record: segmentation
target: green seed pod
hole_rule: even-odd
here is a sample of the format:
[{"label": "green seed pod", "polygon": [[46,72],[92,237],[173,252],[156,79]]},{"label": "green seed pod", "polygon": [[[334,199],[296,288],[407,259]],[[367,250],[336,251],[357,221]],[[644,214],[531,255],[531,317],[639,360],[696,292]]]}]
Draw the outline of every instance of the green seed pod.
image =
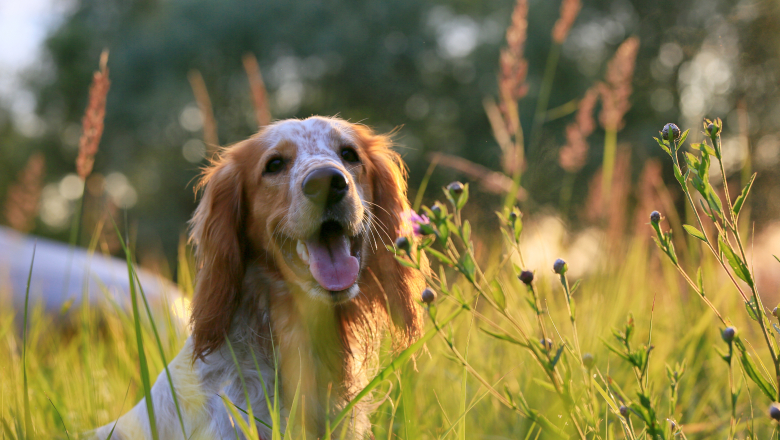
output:
[{"label": "green seed pod", "polygon": [[[672,141],[678,139],[680,136],[680,130],[674,123],[669,123],[664,126],[662,132],[662,136],[664,140]],[[671,133],[671,138],[669,137]]]},{"label": "green seed pod", "polygon": [[433,290],[429,288],[425,288],[422,293],[421,296],[422,302],[429,305],[430,304],[434,302],[436,298],[436,294]]},{"label": "green seed pod", "polygon": [[729,343],[733,342],[734,339],[737,333],[737,331],[735,327],[729,326],[731,327],[728,327],[722,331],[722,338],[725,342]]},{"label": "green seed pod", "polygon": [[409,251],[411,247],[410,243],[407,237],[401,236],[395,241],[395,247],[400,250],[405,251]]},{"label": "green seed pod", "polygon": [[780,404],[779,404],[775,402],[770,405],[769,412],[770,417],[776,421],[780,422]]},{"label": "green seed pod", "polygon": [[585,353],[582,358],[583,365],[589,370],[593,368],[595,364],[595,360],[594,356],[590,353]]},{"label": "green seed pod", "polygon": [[526,271],[522,271],[518,277],[520,281],[524,283],[525,285],[529,285],[533,282],[534,276],[533,272],[525,270]]},{"label": "green seed pod", "polygon": [[464,187],[462,183],[456,181],[451,183],[447,186],[447,189],[453,197],[454,199],[458,196],[463,193]]},{"label": "green seed pod", "polygon": [[568,269],[567,265],[565,261],[561,259],[557,259],[554,263],[553,268],[555,273],[561,275],[565,274],[566,273]]}]

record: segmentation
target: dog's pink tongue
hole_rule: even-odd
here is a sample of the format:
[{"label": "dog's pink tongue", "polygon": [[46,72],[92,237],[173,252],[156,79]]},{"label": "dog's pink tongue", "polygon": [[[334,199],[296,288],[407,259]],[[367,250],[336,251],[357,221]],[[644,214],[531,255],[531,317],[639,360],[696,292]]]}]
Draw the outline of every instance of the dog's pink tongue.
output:
[{"label": "dog's pink tongue", "polygon": [[307,240],[306,244],[309,254],[310,271],[318,283],[325,289],[329,291],[342,291],[356,283],[359,270],[359,261],[350,254],[350,242],[346,235],[341,234],[335,237],[330,237],[324,240],[317,239]]}]

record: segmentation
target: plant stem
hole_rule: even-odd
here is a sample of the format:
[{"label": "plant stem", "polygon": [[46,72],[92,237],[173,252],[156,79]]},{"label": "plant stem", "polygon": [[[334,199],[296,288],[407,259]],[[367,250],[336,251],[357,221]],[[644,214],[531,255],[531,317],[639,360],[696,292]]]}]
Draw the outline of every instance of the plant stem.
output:
[{"label": "plant stem", "polygon": [[546,115],[557,66],[560,56],[561,48],[561,44],[553,42],[548,53],[545,69],[540,87],[531,133],[531,139],[529,147],[529,152],[535,152],[541,137],[541,129],[546,119]]}]

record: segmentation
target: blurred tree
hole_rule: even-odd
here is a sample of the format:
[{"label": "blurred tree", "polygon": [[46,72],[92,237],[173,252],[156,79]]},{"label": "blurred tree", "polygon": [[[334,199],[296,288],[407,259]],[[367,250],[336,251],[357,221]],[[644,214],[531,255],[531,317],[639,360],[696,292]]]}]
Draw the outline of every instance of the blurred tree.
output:
[{"label": "blurred tree", "polygon": [[[411,169],[411,188],[416,188],[427,166],[426,152],[441,151],[458,155],[492,169],[500,169],[501,158],[482,105],[483,96],[496,93],[498,54],[514,3],[510,0],[466,1],[370,0],[366,1],[156,0],[80,0],[46,42],[48,58],[37,74],[29,76],[29,84],[38,99],[37,113],[46,125],[38,136],[26,138],[15,132],[0,111],[0,146],[3,156],[0,195],[27,160],[31,148],[45,150],[50,183],[60,183],[63,174],[73,172],[80,119],[86,105],[87,89],[102,49],[109,48],[112,87],[108,97],[105,130],[95,166],[115,204],[126,208],[137,227],[139,248],[158,248],[171,258],[196,200],[189,189],[203,161],[202,124],[186,74],[193,69],[201,71],[213,105],[221,144],[227,145],[252,135],[256,125],[249,86],[241,61],[245,53],[257,56],[269,92],[272,115],[276,118],[336,115],[387,131],[402,125],[397,139]],[[778,5],[768,0],[721,1],[717,0],[596,0],[586,1],[563,47],[549,104],[559,117],[543,125],[538,148],[527,152],[529,165],[522,183],[529,194],[526,209],[558,202],[564,173],[557,163],[559,147],[565,143],[565,127],[573,120],[576,101],[604,74],[605,64],[620,43],[633,34],[641,39],[630,109],[617,143],[633,145],[632,161],[642,162],[661,153],[650,137],[667,121],[678,120],[696,133],[700,116],[724,117],[727,133],[739,134],[736,102],[745,102],[752,144],[764,139],[762,154],[769,158],[780,155],[780,139],[765,138],[780,127],[780,100],[777,93],[778,57]],[[559,2],[530,1],[528,37],[524,54],[529,64],[529,93],[520,103],[522,127],[530,129]],[[597,129],[590,138],[591,147],[586,167],[577,175],[572,200],[585,200],[586,183],[601,163],[603,130]],[[777,199],[778,173],[764,172],[765,190],[753,200]],[[36,232],[65,238],[68,223],[42,224]],[[450,170],[439,170],[434,174],[433,188],[459,176]],[[487,197],[481,200],[491,213],[500,198]],[[776,201],[764,215],[777,215],[780,209]]]}]

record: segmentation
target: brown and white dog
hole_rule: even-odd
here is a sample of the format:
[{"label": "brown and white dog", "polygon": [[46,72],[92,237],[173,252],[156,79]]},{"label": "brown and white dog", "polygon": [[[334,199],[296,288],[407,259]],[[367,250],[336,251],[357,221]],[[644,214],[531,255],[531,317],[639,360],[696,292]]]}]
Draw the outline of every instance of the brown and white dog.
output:
[{"label": "brown and white dog", "polygon": [[[394,337],[408,344],[420,334],[421,314],[415,299],[424,286],[422,275],[397,263],[385,246],[403,229],[408,206],[404,167],[387,136],[376,134],[365,126],[334,118],[313,117],[303,120],[286,120],[270,125],[251,138],[225,149],[204,173],[199,185],[204,193],[191,222],[191,239],[195,243],[199,270],[192,308],[193,333],[169,367],[188,439],[235,439],[234,428],[221,396],[226,397],[243,409],[247,405],[238,370],[224,341],[227,336],[238,359],[255,416],[270,424],[271,420],[258,375],[262,375],[270,394],[274,388],[274,355],[278,363],[283,420],[299,383],[306,421],[297,420],[289,428],[297,431],[303,424],[312,438],[323,437],[327,408],[337,412],[367,383],[376,355],[378,339],[388,321],[394,328]],[[172,398],[171,387],[163,371],[152,388],[156,427],[160,439],[182,439],[181,427]],[[152,439],[146,404],[143,400],[117,421],[112,439]],[[348,438],[364,438],[368,432],[369,404],[358,405],[349,420]],[[96,430],[96,437],[105,439],[114,426],[114,422]],[[262,438],[271,438],[268,429],[257,423]],[[256,369],[252,354],[257,357],[261,372]]]}]

